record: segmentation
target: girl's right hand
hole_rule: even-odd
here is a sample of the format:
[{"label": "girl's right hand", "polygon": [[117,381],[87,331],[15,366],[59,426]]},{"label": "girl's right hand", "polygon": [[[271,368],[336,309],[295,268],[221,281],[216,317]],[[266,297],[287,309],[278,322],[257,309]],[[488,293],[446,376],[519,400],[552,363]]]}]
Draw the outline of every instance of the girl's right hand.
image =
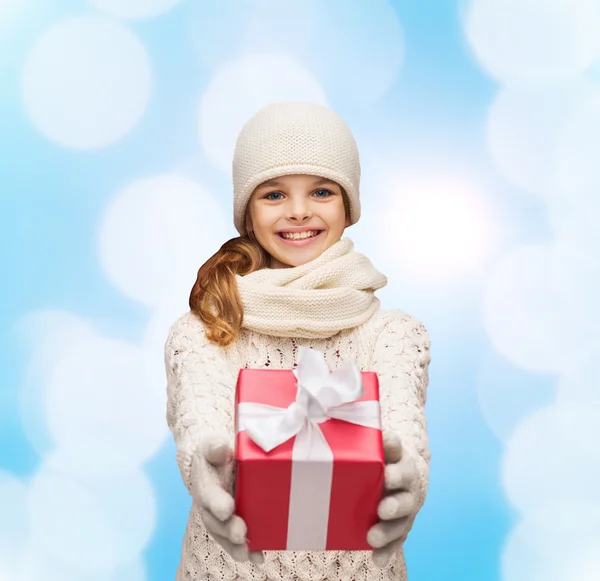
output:
[{"label": "girl's right hand", "polygon": [[249,560],[257,565],[265,560],[261,551],[249,551],[246,539],[247,527],[242,518],[234,514],[234,500],[225,487],[232,471],[233,452],[228,442],[225,438],[217,436],[209,436],[204,442],[199,453],[195,455],[192,461],[192,495],[198,507],[205,527],[213,539],[235,560],[241,562]]}]

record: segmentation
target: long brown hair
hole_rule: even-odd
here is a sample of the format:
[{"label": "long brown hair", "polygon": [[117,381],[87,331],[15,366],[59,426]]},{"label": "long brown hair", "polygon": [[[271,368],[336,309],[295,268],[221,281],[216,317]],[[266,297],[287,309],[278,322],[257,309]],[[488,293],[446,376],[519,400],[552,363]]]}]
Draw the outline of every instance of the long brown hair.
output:
[{"label": "long brown hair", "polygon": [[231,239],[224,243],[219,250],[204,263],[198,271],[196,281],[189,296],[189,307],[204,323],[207,340],[225,348],[232,344],[237,338],[243,322],[243,305],[238,291],[235,275],[245,275],[269,266],[269,255],[258,242],[252,233],[249,212],[247,212],[245,227],[248,234]]},{"label": "long brown hair", "polygon": [[[248,234],[228,240],[221,248],[202,265],[198,271],[196,280],[189,297],[189,306],[192,312],[197,315],[204,324],[207,340],[221,347],[230,346],[238,337],[243,321],[243,306],[239,293],[235,277],[237,275],[245,275],[268,266],[270,262],[270,257],[253,235],[250,213],[246,211],[245,228]],[[346,192],[341,187],[346,216],[349,220],[350,210]]]}]

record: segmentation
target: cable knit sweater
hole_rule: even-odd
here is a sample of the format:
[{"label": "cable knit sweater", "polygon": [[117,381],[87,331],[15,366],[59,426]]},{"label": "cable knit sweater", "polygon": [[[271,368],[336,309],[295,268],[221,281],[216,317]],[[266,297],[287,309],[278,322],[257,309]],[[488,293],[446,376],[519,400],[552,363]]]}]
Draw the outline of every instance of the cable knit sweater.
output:
[{"label": "cable knit sweater", "polygon": [[[378,310],[366,323],[324,339],[301,339],[274,337],[243,329],[238,340],[229,348],[222,348],[206,341],[202,322],[191,311],[179,318],[171,327],[165,346],[165,360],[168,386],[167,421],[177,445],[177,461],[185,486],[191,491],[191,459],[201,440],[207,433],[228,431],[233,441],[234,419],[234,396],[238,370],[244,367],[268,369],[291,369],[295,367],[298,347],[304,345],[324,352],[330,369],[335,369],[346,359],[352,359],[362,371],[376,371],[379,376],[383,428],[397,431],[406,450],[415,458],[420,474],[419,509],[423,504],[427,490],[430,455],[424,414],[430,357],[430,341],[426,330],[417,319],[400,311]],[[237,563],[207,534],[196,507],[192,505],[182,544],[182,553],[175,581],[405,581],[407,577],[403,551],[399,551],[385,569],[379,569],[372,564],[370,552],[336,552],[265,552],[265,564]]]}]

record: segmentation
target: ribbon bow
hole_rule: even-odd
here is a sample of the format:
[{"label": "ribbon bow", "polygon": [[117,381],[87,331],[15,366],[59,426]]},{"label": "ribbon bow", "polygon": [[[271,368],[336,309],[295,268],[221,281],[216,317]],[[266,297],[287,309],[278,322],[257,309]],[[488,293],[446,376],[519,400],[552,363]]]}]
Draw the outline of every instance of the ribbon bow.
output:
[{"label": "ribbon bow", "polygon": [[298,386],[296,399],[288,408],[283,408],[262,404],[244,402],[239,404],[238,410],[239,430],[245,430],[253,441],[267,453],[293,437],[298,436],[295,447],[310,448],[316,444],[315,438],[325,441],[318,424],[331,419],[337,419],[372,428],[381,429],[379,403],[375,401],[356,401],[363,396],[361,373],[357,366],[350,361],[345,361],[340,368],[331,373],[326,363],[323,353],[304,347],[300,347],[297,369],[293,370]]}]

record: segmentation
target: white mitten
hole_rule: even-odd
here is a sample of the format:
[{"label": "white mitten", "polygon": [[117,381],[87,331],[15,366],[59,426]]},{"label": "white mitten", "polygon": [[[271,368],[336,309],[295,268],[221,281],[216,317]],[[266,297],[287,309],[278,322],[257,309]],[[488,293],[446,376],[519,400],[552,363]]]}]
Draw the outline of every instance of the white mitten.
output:
[{"label": "white mitten", "polygon": [[199,509],[200,514],[206,529],[213,539],[235,560],[240,562],[249,560],[257,565],[263,562],[263,554],[259,551],[249,551],[246,540],[247,527],[243,519],[234,514],[234,499],[228,491],[233,470],[233,452],[229,443],[224,437],[216,436],[209,436],[204,441],[199,451],[192,459],[192,496]]},{"label": "white mitten", "polygon": [[418,510],[417,503],[419,476],[415,462],[411,456],[404,451],[399,437],[394,432],[384,432],[383,438],[386,467],[385,472],[385,495],[378,507],[378,515],[381,520],[368,531],[367,541],[374,550],[372,556],[373,563],[381,568],[385,567],[394,553],[401,547],[412,527]]}]

